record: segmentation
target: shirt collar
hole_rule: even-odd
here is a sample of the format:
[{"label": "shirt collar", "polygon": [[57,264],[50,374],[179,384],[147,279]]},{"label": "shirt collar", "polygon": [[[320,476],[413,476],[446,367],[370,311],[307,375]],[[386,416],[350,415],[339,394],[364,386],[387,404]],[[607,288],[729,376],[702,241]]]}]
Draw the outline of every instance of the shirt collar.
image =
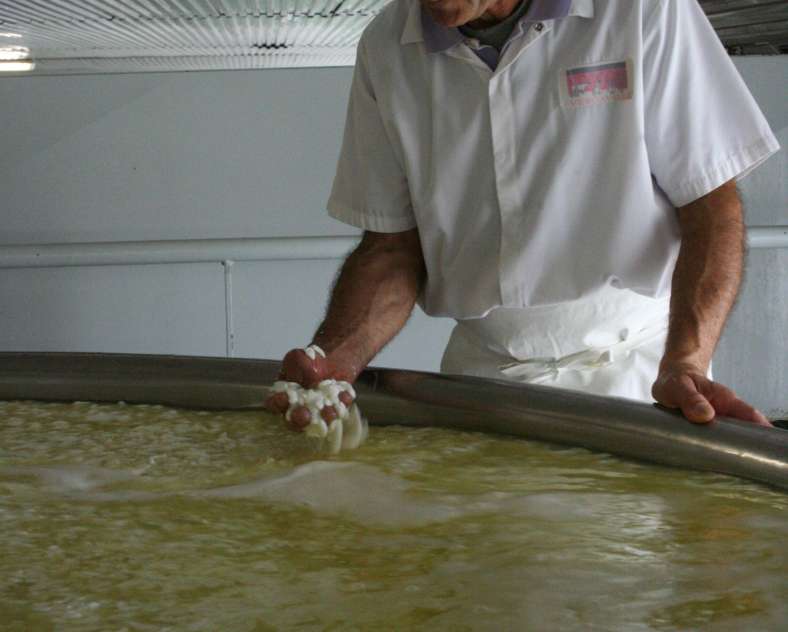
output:
[{"label": "shirt collar", "polygon": [[[445,27],[435,22],[426,10],[422,8],[419,0],[412,0],[400,44],[406,44],[424,41],[428,52],[440,52],[448,49],[464,39],[458,28],[454,27]],[[531,4],[525,15],[521,18],[520,22],[540,22],[574,16],[589,18],[594,16],[594,0],[531,0]]]}]

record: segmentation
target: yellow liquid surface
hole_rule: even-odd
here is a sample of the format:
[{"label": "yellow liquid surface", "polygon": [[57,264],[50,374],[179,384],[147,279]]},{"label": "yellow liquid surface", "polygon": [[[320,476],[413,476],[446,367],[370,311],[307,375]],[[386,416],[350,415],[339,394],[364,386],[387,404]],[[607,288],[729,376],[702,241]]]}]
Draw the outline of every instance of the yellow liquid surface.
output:
[{"label": "yellow liquid surface", "polygon": [[204,412],[152,406],[0,402],[0,630],[14,630],[403,630],[785,630],[788,613],[788,496],[766,487],[724,476],[651,466],[588,451],[504,437],[439,429],[373,428],[361,448],[328,458],[273,417],[259,412]]}]

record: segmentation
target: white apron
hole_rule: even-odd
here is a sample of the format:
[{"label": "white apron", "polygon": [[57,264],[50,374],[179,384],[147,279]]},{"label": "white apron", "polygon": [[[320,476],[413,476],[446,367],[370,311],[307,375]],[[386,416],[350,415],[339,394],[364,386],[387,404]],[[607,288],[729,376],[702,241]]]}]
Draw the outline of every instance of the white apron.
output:
[{"label": "white apron", "polygon": [[441,372],[468,375],[561,387],[601,395],[622,397],[652,402],[651,390],[664,349],[668,329],[669,297],[656,299],[608,286],[591,297],[559,304],[530,308],[496,308],[483,318],[458,321],[443,356]]}]

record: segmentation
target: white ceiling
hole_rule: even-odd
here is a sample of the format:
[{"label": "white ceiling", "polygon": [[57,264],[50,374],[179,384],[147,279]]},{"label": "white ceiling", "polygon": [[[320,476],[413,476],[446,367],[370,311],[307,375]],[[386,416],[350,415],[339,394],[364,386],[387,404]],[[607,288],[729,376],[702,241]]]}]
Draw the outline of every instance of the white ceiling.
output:
[{"label": "white ceiling", "polygon": [[[357,41],[366,25],[391,0],[0,0],[0,46],[27,46],[36,64],[36,72],[57,73],[266,68],[316,66],[353,66]],[[22,37],[3,37],[2,33],[16,34]]]},{"label": "white ceiling", "polygon": [[[38,74],[50,74],[299,67],[310,66],[353,66],[358,39],[365,26],[390,0],[0,0],[0,47],[21,46],[29,49]],[[779,53],[788,51],[788,0],[699,0],[731,52]]]}]

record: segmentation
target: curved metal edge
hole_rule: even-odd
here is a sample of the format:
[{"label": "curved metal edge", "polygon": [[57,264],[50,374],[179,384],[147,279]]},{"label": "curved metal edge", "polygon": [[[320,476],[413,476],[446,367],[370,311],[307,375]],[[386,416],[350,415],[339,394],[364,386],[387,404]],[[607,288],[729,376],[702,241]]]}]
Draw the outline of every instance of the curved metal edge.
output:
[{"label": "curved metal edge", "polygon": [[[624,399],[602,397],[551,387],[521,385],[479,378],[370,367],[356,382],[360,405],[373,425],[433,426],[496,433],[577,446],[659,464],[716,472],[751,479],[788,491],[788,433],[720,417],[709,425],[693,425],[677,414],[652,405]],[[125,401],[131,403],[155,403],[191,408],[220,409],[260,409],[279,368],[279,362],[265,360],[143,355],[63,353],[0,353],[0,399],[28,399],[48,401]]]}]

